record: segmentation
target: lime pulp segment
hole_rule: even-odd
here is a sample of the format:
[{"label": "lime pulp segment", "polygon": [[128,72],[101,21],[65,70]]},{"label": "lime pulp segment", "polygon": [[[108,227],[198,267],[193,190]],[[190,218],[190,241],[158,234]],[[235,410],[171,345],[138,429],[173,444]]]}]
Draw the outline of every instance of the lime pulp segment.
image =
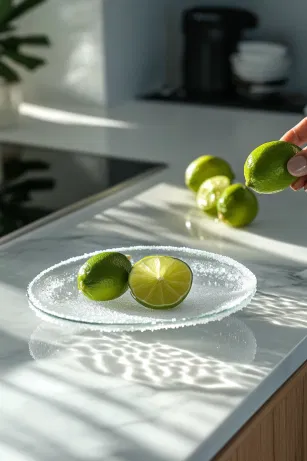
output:
[{"label": "lime pulp segment", "polygon": [[231,182],[229,178],[225,176],[215,176],[205,181],[200,187],[197,194],[197,199],[196,199],[198,207],[203,211],[210,211],[216,207],[218,200],[224,191],[230,184]]},{"label": "lime pulp segment", "polygon": [[191,289],[193,276],[190,267],[184,262],[175,258],[167,256],[149,256],[141,260],[134,265],[129,277],[129,285],[133,296],[138,302],[147,307],[158,309],[166,309],[174,307],[181,303],[186,297]]}]

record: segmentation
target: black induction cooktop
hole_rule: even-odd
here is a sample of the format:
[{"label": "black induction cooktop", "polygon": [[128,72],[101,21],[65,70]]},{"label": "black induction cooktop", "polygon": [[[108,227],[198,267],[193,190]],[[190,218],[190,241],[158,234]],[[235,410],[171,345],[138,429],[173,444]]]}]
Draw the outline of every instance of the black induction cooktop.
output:
[{"label": "black induction cooktop", "polygon": [[146,162],[109,157],[105,155],[83,153],[13,144],[1,143],[0,148],[0,242],[2,237],[22,228],[59,210],[70,211],[72,205],[80,204],[80,208],[96,198],[101,198],[103,191],[112,190],[115,186],[128,185],[127,181],[136,180],[145,174],[154,172],[165,167],[164,165]]}]

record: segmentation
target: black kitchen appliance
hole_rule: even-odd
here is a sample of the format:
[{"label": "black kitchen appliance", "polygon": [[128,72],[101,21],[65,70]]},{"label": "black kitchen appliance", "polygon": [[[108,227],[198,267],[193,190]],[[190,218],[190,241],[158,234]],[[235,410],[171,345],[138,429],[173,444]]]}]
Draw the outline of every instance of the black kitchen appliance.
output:
[{"label": "black kitchen appliance", "polygon": [[199,7],[187,10],[183,14],[183,32],[184,36],[183,59],[183,88],[189,97],[202,97],[213,94],[223,97],[228,96],[234,92],[233,87],[229,57],[236,49],[237,44],[240,39],[245,28],[254,28],[257,24],[257,17],[252,13],[243,9],[220,7]]},{"label": "black kitchen appliance", "polygon": [[85,153],[2,143],[0,147],[0,243],[6,240],[5,236],[26,226],[49,215],[52,220],[52,213],[61,211],[66,214],[102,197],[102,193],[117,186],[126,185],[128,180],[135,180],[143,174],[150,174],[163,168],[163,165],[129,159],[125,159]]}]

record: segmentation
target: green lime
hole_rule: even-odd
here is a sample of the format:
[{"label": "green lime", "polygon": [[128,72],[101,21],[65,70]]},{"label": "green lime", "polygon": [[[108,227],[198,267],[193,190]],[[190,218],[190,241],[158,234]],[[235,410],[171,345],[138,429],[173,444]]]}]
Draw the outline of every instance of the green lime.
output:
[{"label": "green lime", "polygon": [[218,217],[220,220],[233,227],[244,227],[251,223],[256,217],[258,213],[258,202],[255,194],[244,185],[242,184],[234,184],[226,188],[218,201],[217,207]]},{"label": "green lime", "polygon": [[212,215],[216,214],[216,210],[217,202],[220,197],[225,189],[230,185],[231,181],[227,176],[215,176],[203,182],[198,191],[197,194],[196,200],[198,208]]},{"label": "green lime", "polygon": [[231,182],[234,178],[234,174],[229,164],[224,160],[218,157],[207,155],[198,158],[191,163],[186,170],[185,175],[185,183],[188,188],[195,192],[197,192],[203,182],[208,179],[214,176],[227,176]]},{"label": "green lime", "polygon": [[87,297],[95,301],[108,301],[118,298],[126,292],[128,288],[128,279],[132,266],[128,258],[123,254],[115,252],[104,252],[93,256],[86,261],[79,270],[78,275],[78,289]]},{"label": "green lime", "polygon": [[181,303],[186,297],[191,289],[193,277],[190,267],[184,262],[178,259],[168,256],[150,256],[144,258],[136,263],[132,269],[129,278],[129,284],[132,295],[138,302],[146,307],[157,309],[168,309],[173,308]]},{"label": "green lime", "polygon": [[247,158],[244,167],[244,173],[246,185],[259,193],[267,194],[279,192],[289,187],[290,185],[296,178],[291,175],[287,169],[287,163],[297,152],[301,151],[301,148],[293,144],[283,141],[271,141],[263,144],[253,150]]}]

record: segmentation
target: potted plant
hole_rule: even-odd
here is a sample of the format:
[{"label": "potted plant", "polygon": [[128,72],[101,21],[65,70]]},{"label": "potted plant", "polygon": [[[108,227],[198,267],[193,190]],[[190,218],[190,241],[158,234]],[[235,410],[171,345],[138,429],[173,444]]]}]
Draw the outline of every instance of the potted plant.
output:
[{"label": "potted plant", "polygon": [[9,126],[17,123],[19,111],[19,106],[22,100],[21,82],[20,67],[32,72],[46,64],[46,60],[38,56],[27,51],[27,47],[33,47],[50,46],[50,42],[47,36],[43,35],[18,35],[16,22],[31,10],[47,0],[0,0],[0,127]]}]

